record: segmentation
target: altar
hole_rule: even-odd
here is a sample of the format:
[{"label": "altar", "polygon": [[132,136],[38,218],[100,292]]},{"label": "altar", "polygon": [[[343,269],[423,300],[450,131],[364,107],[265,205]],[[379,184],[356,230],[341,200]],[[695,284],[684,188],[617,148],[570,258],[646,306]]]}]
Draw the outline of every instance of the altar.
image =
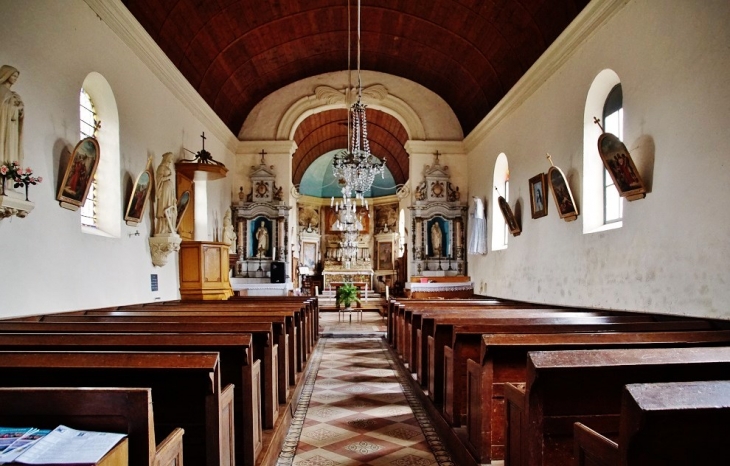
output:
[{"label": "altar", "polygon": [[368,284],[368,288],[372,290],[373,284],[373,278],[374,272],[372,268],[357,267],[347,268],[343,266],[333,266],[327,265],[322,273],[323,277],[323,289],[331,289],[334,282],[363,282]]}]

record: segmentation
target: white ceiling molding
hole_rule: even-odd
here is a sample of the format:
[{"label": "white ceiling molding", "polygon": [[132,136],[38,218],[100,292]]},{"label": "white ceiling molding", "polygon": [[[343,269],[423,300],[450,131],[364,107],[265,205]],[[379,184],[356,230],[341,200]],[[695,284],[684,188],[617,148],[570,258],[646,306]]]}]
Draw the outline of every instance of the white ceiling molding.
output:
[{"label": "white ceiling molding", "polygon": [[483,120],[465,137],[464,142],[467,151],[471,151],[478,146],[499,123],[512,112],[519,107],[555,73],[559,70],[566,61],[576,52],[578,48],[594,34],[597,29],[609,20],[631,0],[592,0],[576,18],[561,34]]},{"label": "white ceiling molding", "polygon": [[[320,112],[341,108],[346,108],[346,101],[345,97],[347,89],[339,90],[324,84],[316,87],[313,93],[298,100],[286,110],[279,123],[276,134],[277,140],[293,139],[296,129],[307,117]],[[382,111],[396,118],[404,127],[410,139],[425,139],[425,130],[420,118],[413,108],[401,99],[389,93],[387,87],[381,84],[375,84],[363,89],[362,93],[363,97],[362,102],[369,107]]]},{"label": "white ceiling molding", "polygon": [[261,140],[259,141],[238,141],[235,152],[237,155],[248,154],[260,154],[261,150],[266,151],[266,154],[285,154],[292,155],[298,147],[295,141],[286,140],[282,141]]},{"label": "white ceiling molding", "polygon": [[433,155],[437,150],[442,155],[466,155],[464,143],[461,141],[420,141],[408,140],[404,146],[405,150],[410,154],[426,154]]},{"label": "white ceiling molding", "polygon": [[188,109],[191,113],[231,151],[235,153],[238,140],[235,136],[174,65],[123,4],[120,0],[84,0],[88,5],[99,17],[132,51]]}]

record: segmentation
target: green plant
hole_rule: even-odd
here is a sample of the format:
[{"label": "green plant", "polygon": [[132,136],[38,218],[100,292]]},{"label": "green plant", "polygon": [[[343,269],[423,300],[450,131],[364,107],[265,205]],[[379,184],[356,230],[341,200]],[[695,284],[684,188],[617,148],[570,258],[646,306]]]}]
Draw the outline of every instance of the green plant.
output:
[{"label": "green plant", "polygon": [[338,305],[343,304],[345,308],[349,308],[353,302],[361,302],[358,296],[358,288],[354,284],[350,283],[345,283],[337,288],[336,295],[336,301]]}]

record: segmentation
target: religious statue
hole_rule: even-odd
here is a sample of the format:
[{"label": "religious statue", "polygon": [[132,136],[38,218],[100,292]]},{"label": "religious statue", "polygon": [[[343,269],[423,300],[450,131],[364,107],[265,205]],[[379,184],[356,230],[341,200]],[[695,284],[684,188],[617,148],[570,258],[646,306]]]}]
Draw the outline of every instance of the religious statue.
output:
[{"label": "religious statue", "polygon": [[441,257],[442,251],[442,243],[443,237],[440,225],[438,222],[434,222],[431,227],[431,232],[430,232],[433,256]]},{"label": "religious statue", "polygon": [[269,242],[268,234],[268,230],[266,229],[264,221],[261,221],[257,230],[255,234],[257,241],[257,249],[259,257],[264,257],[265,254],[268,248],[268,240]]},{"label": "religious statue", "polygon": [[234,227],[232,223],[231,215],[231,211],[227,210],[224,216],[223,225],[222,242],[230,247],[236,240],[236,235]]},{"label": "religious statue", "polygon": [[163,154],[162,161],[156,171],[156,191],[155,226],[154,231],[155,235],[159,235],[176,233],[175,225],[177,217],[177,202],[175,193],[173,164],[172,160],[173,154],[170,152]]},{"label": "religious statue", "polygon": [[19,71],[14,67],[7,65],[3,65],[0,69],[0,162],[11,162],[16,161],[23,166],[23,159],[22,138],[24,115],[24,105],[19,95],[10,89],[12,85],[16,82],[19,76]]}]

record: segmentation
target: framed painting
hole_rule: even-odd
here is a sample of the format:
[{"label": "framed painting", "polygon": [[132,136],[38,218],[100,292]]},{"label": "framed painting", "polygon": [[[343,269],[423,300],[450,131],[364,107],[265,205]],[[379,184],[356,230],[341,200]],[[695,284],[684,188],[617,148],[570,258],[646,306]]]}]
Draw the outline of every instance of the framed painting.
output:
[{"label": "framed painting", "polygon": [[531,206],[531,217],[534,219],[546,216],[548,212],[548,205],[546,197],[547,183],[547,176],[543,173],[541,173],[529,179],[529,187]]},{"label": "framed painting", "polygon": [[[337,210],[333,207],[324,206],[326,223],[325,233],[330,234],[336,234],[341,232],[341,230],[334,229],[335,222],[339,219],[341,220],[341,215],[345,212],[341,209]],[[356,214],[362,225],[362,228],[358,231],[366,234],[369,230],[369,212],[363,208],[356,207]]]},{"label": "framed painting", "polygon": [[382,241],[377,243],[377,251],[378,257],[377,270],[393,270],[392,241]]},{"label": "framed painting", "polygon": [[549,170],[547,176],[552,194],[559,213],[560,217],[566,221],[572,221],[576,219],[578,215],[578,210],[566,178],[562,171],[557,166],[552,166]]},{"label": "framed painting", "polygon": [[150,194],[152,185],[153,175],[149,166],[139,174],[135,182],[127,207],[124,219],[128,225],[135,226],[140,222],[143,216],[146,204]]},{"label": "framed painting", "polygon": [[620,139],[611,133],[602,133],[598,140],[598,150],[604,166],[610,175],[618,191],[620,197],[624,197],[629,201],[645,198],[646,194],[646,189],[643,181],[626,147]]},{"label": "framed painting", "polygon": [[65,168],[63,178],[57,195],[57,199],[63,207],[76,210],[84,204],[100,159],[100,150],[98,142],[95,138],[90,137],[81,140],[74,149]]},{"label": "framed painting", "polygon": [[301,267],[306,267],[310,270],[316,270],[317,260],[318,247],[318,243],[314,241],[302,241],[301,247],[300,264]]},{"label": "framed painting", "polygon": [[177,202],[177,216],[175,228],[177,233],[180,226],[190,204],[191,194],[191,190],[185,190],[180,196]]},{"label": "framed painting", "polygon": [[521,235],[521,228],[518,223],[509,205],[503,196],[499,196],[498,201],[499,206],[505,221],[510,232],[515,237]]}]

